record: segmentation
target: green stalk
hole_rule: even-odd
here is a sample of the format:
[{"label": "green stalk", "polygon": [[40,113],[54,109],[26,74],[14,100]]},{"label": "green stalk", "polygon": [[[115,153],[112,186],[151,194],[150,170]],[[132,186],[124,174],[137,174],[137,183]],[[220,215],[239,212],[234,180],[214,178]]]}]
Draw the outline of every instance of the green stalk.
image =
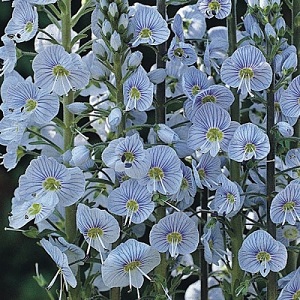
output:
[{"label": "green stalk", "polygon": [[[120,53],[114,53],[114,71],[116,83],[116,96],[117,106],[122,107],[123,103],[123,94],[122,67],[122,62]],[[119,287],[115,287],[110,289],[110,300],[117,300],[121,299],[121,291]],[[116,135],[121,138],[124,134],[125,126],[125,119],[123,114],[122,119],[122,120],[118,127]],[[117,247],[121,242],[121,236],[117,241],[113,243],[112,247],[113,249]],[[122,224],[122,220],[121,217],[119,217],[115,216],[121,228]]]},{"label": "green stalk", "polygon": [[[293,22],[292,25],[293,28],[292,33],[292,42],[296,48],[297,50],[298,63],[297,68],[293,75],[293,77],[300,75],[300,38],[299,40],[300,32],[300,1],[296,0],[293,0],[292,17]],[[300,137],[300,120],[298,117],[298,120],[294,127],[295,131],[294,136],[299,137]],[[296,145],[295,147],[300,147],[300,142],[298,142],[298,146]]]},{"label": "green stalk", "polygon": [[[161,82],[163,83],[158,84],[156,90],[156,112],[155,110],[156,116],[156,123],[161,123],[165,124],[166,118],[166,111],[165,104],[166,100],[165,87],[165,82]],[[162,253],[161,255],[161,262],[155,269],[155,273],[159,280],[167,278],[167,273],[168,263],[166,258],[166,254]],[[166,65],[163,59],[164,54],[167,52],[167,43],[165,43],[158,45],[156,60],[157,68],[165,68]],[[158,11],[165,20],[166,18],[166,0],[157,0],[156,3]],[[162,205],[156,209],[156,218],[157,222],[165,216],[165,209]],[[164,295],[165,294],[163,289],[159,284],[157,287],[160,295]]]},{"label": "green stalk", "polygon": [[[63,135],[64,141],[64,152],[71,148],[73,144],[73,136],[71,128],[74,120],[74,115],[67,110],[67,105],[68,105],[74,102],[74,94],[71,90],[68,94],[63,96],[63,113],[64,131]],[[64,48],[67,52],[71,52],[71,33],[72,25],[71,0],[64,0],[62,3],[64,4],[64,8],[61,13],[62,35],[62,44]],[[76,204],[66,207],[65,214],[65,234],[66,232],[68,242],[74,243],[77,234],[76,219]],[[74,289],[70,287],[68,296],[70,300],[80,300],[80,294],[81,284],[79,279],[76,287]]]},{"label": "green stalk", "polygon": [[[231,296],[233,300],[243,300],[243,295],[236,296],[236,290],[239,286],[243,278],[244,274],[239,265],[238,258],[238,252],[241,247],[243,240],[243,223],[241,214],[238,214],[231,219],[231,229],[230,233],[231,245],[232,257],[231,280]],[[236,48],[237,43],[236,34],[237,14],[236,7],[237,5],[236,0],[232,0],[232,7],[231,14],[227,18],[228,37],[229,43],[229,55],[232,55]],[[240,108],[239,97],[235,89],[233,92],[235,96],[235,100],[231,107],[231,117],[232,121],[240,122]],[[231,180],[239,183],[240,179],[240,163],[232,160],[230,162],[230,172]]]}]

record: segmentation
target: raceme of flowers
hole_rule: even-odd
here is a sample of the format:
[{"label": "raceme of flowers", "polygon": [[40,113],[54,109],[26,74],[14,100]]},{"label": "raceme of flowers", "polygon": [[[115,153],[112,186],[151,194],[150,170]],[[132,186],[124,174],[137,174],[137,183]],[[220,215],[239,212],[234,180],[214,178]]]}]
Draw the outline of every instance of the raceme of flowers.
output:
[{"label": "raceme of flowers", "polygon": [[[224,26],[211,26],[207,20],[214,18],[217,23],[231,17],[236,0],[199,0],[194,4],[179,0],[157,1],[157,6],[118,0],[83,0],[80,9],[72,17],[72,0],[15,0],[12,4],[12,16],[4,30],[0,49],[2,85],[1,96],[0,144],[5,148],[2,158],[4,167],[10,172],[25,155],[29,163],[14,192],[8,230],[21,231],[26,235],[38,239],[38,245],[47,252],[59,270],[47,285],[37,272],[36,280],[53,297],[73,299],[76,287],[80,287],[81,299],[127,297],[127,292],[120,288],[134,289],[138,299],[158,296],[173,300],[179,283],[194,274],[213,285],[206,299],[263,299],[268,293],[269,284],[261,279],[271,272],[279,273],[281,279],[273,284],[279,300],[300,298],[299,266],[296,258],[293,265],[289,254],[300,246],[300,152],[299,148],[300,76],[297,72],[297,45],[292,45],[281,8],[283,0],[245,0],[246,9],[236,32]],[[17,60],[29,55],[32,73],[20,75]],[[190,292],[193,285],[186,291],[185,300],[200,296],[200,284]],[[61,277],[59,291],[54,296],[51,287],[55,284],[57,277]],[[50,24],[45,28],[40,28],[41,11]],[[23,51],[22,42],[32,43],[32,52]],[[202,276],[207,265],[212,265],[207,279]],[[91,21],[83,26],[82,16]],[[169,12],[164,5],[173,7]]]}]

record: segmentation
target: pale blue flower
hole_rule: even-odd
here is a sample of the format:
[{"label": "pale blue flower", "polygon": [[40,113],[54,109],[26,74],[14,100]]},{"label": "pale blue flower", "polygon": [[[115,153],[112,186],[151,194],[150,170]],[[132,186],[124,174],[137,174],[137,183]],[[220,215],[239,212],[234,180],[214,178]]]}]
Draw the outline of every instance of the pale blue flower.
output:
[{"label": "pale blue flower", "polygon": [[37,54],[37,56],[33,59],[32,66],[34,73],[35,84],[47,92],[54,92],[59,95],[66,95],[71,90],[76,90],[84,88],[89,82],[89,73],[83,63],[79,55],[74,53],[68,53],[61,45],[54,45],[49,47]]},{"label": "pale blue flower", "polygon": [[292,117],[299,118],[300,114],[300,105],[299,101],[300,95],[300,76],[296,76],[289,85],[287,89],[283,93],[279,101],[281,109],[283,114],[289,117]]},{"label": "pale blue flower", "polygon": [[289,280],[289,281],[285,287],[284,287],[279,296],[277,299],[278,300],[295,300],[299,299],[300,295],[300,279],[299,281],[300,275],[300,268],[298,268],[293,274],[293,275]]},{"label": "pale blue flower", "polygon": [[126,80],[123,86],[124,99],[124,103],[126,107],[126,111],[130,110],[135,109],[139,111],[144,111],[150,108],[152,104],[153,98],[153,90],[154,86],[150,81],[148,77],[146,72],[142,66],[139,66],[137,70]]},{"label": "pale blue flower", "polygon": [[251,159],[252,157],[257,160],[265,158],[269,152],[270,148],[269,140],[267,135],[256,125],[251,123],[246,123],[239,126],[235,132],[232,138],[228,147],[228,154],[229,158],[234,160],[240,162]]},{"label": "pale blue flower", "polygon": [[116,219],[105,210],[101,210],[97,208],[91,208],[81,203],[77,206],[76,218],[76,222],[78,229],[85,239],[88,244],[87,255],[89,252],[91,247],[95,249],[99,252],[101,259],[102,264],[103,262],[103,258],[102,253],[105,249],[109,249],[110,245],[118,239],[120,234],[120,230],[119,225]]},{"label": "pale blue flower", "polygon": [[15,66],[17,61],[16,50],[16,46],[14,41],[9,38],[5,36],[4,36],[0,39],[2,40],[4,45],[0,48],[0,57],[1,61],[0,76],[12,72]]},{"label": "pale blue flower", "polygon": [[194,101],[187,100],[184,104],[184,108],[185,114],[188,118],[190,120],[193,122],[194,117],[196,112],[202,105],[208,102],[210,102],[214,103],[224,109],[227,110],[229,109],[234,100],[234,97],[231,91],[227,88],[221,85],[212,85],[207,88],[202,90],[197,93],[194,99]]},{"label": "pale blue flower", "polygon": [[300,221],[300,183],[294,182],[288,185],[281,191],[276,195],[272,201],[270,211],[270,216],[273,223],[284,225],[285,221],[291,225],[295,225],[297,221]]},{"label": "pale blue flower", "polygon": [[203,244],[204,248],[204,255],[205,261],[209,264],[219,265],[219,261],[223,259],[225,254],[226,254],[224,244],[224,238],[221,229],[221,225],[216,219],[212,218],[213,219],[209,219],[204,228],[204,233],[201,237],[201,243]]},{"label": "pale blue flower", "polygon": [[164,194],[164,195],[176,193],[180,188],[182,180],[183,175],[180,166],[180,161],[175,151],[170,147],[161,145],[150,148],[146,150],[150,158],[151,162],[149,170],[144,178],[139,179],[139,183],[142,185],[146,185],[149,192],[158,192]]},{"label": "pale blue flower", "polygon": [[210,18],[215,17],[218,19],[223,19],[225,18],[230,14],[231,10],[231,0],[200,0],[198,1],[199,9],[203,14],[206,18]]},{"label": "pale blue flower", "polygon": [[150,236],[149,237],[151,246],[152,246],[160,252],[169,252],[172,257],[176,257],[180,254],[184,255],[193,252],[197,249],[199,241],[199,233],[194,221],[183,212],[176,212],[166,216],[153,226],[150,232]]},{"label": "pale blue flower", "polygon": [[195,5],[186,5],[182,7],[178,10],[176,14],[180,15],[182,19],[183,26],[183,30],[184,38],[193,40],[194,39],[198,40],[202,39],[206,31],[206,23],[205,18],[201,12],[200,12],[197,4],[193,4]]},{"label": "pale blue flower", "polygon": [[141,44],[158,45],[163,43],[168,40],[170,33],[167,23],[162,17],[155,7],[153,7],[141,4],[136,5],[136,10],[134,15],[130,21],[129,25],[133,31],[133,35],[132,46],[135,47]]},{"label": "pale blue flower", "polygon": [[44,249],[50,256],[52,259],[56,264],[59,270],[58,271],[52,280],[49,284],[47,288],[50,289],[53,285],[58,275],[62,277],[60,289],[60,297],[61,299],[63,287],[64,289],[64,286],[68,292],[68,285],[69,285],[74,288],[77,286],[77,282],[75,277],[69,265],[67,255],[63,253],[62,252],[58,247],[53,245],[52,243],[45,239],[43,239],[39,242]]},{"label": "pale blue flower", "polygon": [[152,196],[145,186],[140,186],[136,180],[131,179],[125,181],[121,183],[120,187],[115,189],[109,194],[108,199],[108,211],[114,214],[121,216],[125,216],[124,225],[130,225],[132,221],[135,224],[139,224],[145,221],[150,215],[154,209],[154,203],[152,200]]},{"label": "pale blue flower", "polygon": [[130,239],[123,243],[122,243],[110,252],[102,267],[102,276],[104,284],[109,287],[124,287],[129,285],[130,289],[135,286],[138,290],[143,284],[144,280],[144,276],[149,279],[151,278],[147,274],[157,266],[160,262],[160,256],[157,250],[147,244]]},{"label": "pale blue flower", "polygon": [[285,163],[287,168],[294,168],[287,174],[294,179],[299,179],[300,177],[299,167],[300,165],[300,148],[293,148],[295,149],[290,149],[287,153],[285,159]]},{"label": "pale blue flower", "polygon": [[287,260],[287,251],[284,245],[276,240],[267,232],[262,230],[258,230],[249,234],[243,242],[241,247],[238,253],[239,264],[242,270],[252,273],[260,272],[260,273],[264,278],[268,275],[270,271],[277,272],[281,270],[286,266]]},{"label": "pale blue flower", "polygon": [[41,199],[41,201],[50,201],[59,202],[64,206],[69,206],[75,203],[83,195],[85,187],[85,179],[82,171],[78,168],[68,168],[62,164],[51,158],[44,156],[40,156],[36,159],[32,160],[26,170],[25,174],[19,178],[19,189],[20,197],[25,200],[37,199]]},{"label": "pale blue flower", "polygon": [[212,210],[217,211],[219,215],[228,217],[232,217],[238,213],[242,206],[244,201],[244,197],[241,197],[240,193],[242,190],[236,183],[231,181],[223,174],[218,176],[218,183],[221,185],[217,189],[213,200],[210,202],[209,206]]},{"label": "pale blue flower", "polygon": [[23,1],[17,0],[19,1],[15,1],[14,9],[12,13],[12,17],[8,23],[4,31],[7,36],[17,42],[22,42],[27,41],[33,38],[37,32],[38,28],[38,15],[36,7],[31,6],[28,1]]},{"label": "pale blue flower", "polygon": [[251,91],[261,91],[268,88],[270,86],[272,79],[272,70],[270,65],[266,61],[266,59],[261,51],[257,48],[253,46],[248,45],[237,49],[232,55],[223,62],[220,73],[222,81],[226,84],[234,88],[238,88],[238,92],[244,95],[253,95]]},{"label": "pale blue flower", "polygon": [[196,184],[199,188],[203,189],[203,185],[204,186],[211,190],[215,190],[218,187],[217,178],[221,173],[221,166],[220,168],[221,162],[219,156],[213,157],[207,153],[204,154],[203,154],[199,157],[198,162],[194,160],[192,160],[192,164],[193,172]]},{"label": "pale blue flower", "polygon": [[108,146],[104,150],[102,154],[102,159],[105,164],[109,167],[113,168],[117,172],[124,172],[132,178],[140,178],[146,175],[149,169],[150,165],[150,157],[147,152],[144,148],[138,133],[136,134],[122,138],[117,139],[110,142]]},{"label": "pale blue flower", "polygon": [[208,80],[206,74],[192,66],[191,65],[184,73],[182,77],[182,86],[183,90],[187,97],[193,101],[194,104],[195,99],[199,92],[203,90],[208,88],[209,85]]},{"label": "pale blue flower", "polygon": [[287,247],[288,246],[290,246],[290,242],[297,240],[300,236],[300,223],[298,222],[294,225],[284,225],[281,227],[277,227],[276,232],[276,240],[280,241],[282,243]]},{"label": "pale blue flower", "polygon": [[225,110],[213,103],[208,102],[202,105],[195,113],[193,120],[193,124],[189,130],[189,134],[187,143],[189,147],[202,153],[206,153],[209,152],[211,156],[215,157],[218,153],[220,149],[227,152],[228,145],[235,131],[239,124],[236,122],[232,122],[229,113]]}]

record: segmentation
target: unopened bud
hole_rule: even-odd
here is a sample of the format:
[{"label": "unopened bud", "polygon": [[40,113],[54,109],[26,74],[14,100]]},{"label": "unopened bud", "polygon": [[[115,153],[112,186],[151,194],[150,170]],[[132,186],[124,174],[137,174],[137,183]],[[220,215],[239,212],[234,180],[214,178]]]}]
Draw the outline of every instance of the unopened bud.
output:
[{"label": "unopened bud", "polygon": [[116,52],[120,50],[122,44],[121,41],[120,35],[119,35],[115,30],[111,36],[110,40],[110,44],[114,51],[116,51]]}]

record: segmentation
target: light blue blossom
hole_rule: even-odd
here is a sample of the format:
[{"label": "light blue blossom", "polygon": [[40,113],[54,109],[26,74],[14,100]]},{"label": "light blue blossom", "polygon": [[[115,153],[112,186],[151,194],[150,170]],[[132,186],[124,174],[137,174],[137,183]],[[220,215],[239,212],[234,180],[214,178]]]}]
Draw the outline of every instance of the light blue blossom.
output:
[{"label": "light blue blossom", "polygon": [[197,249],[199,240],[199,233],[194,221],[183,212],[176,212],[166,216],[153,226],[150,232],[150,236],[149,237],[151,246],[152,246],[160,252],[169,252],[172,257],[176,257],[180,254],[184,255],[193,252]]},{"label": "light blue blossom", "polygon": [[300,105],[299,101],[300,95],[300,87],[299,89],[300,83],[300,76],[296,76],[289,85],[287,89],[282,94],[279,102],[283,114],[289,117],[292,117],[299,118],[300,114]]},{"label": "light blue blossom", "polygon": [[102,159],[105,164],[109,167],[113,168],[117,172],[124,172],[132,178],[140,178],[146,175],[149,169],[150,165],[150,157],[147,152],[144,148],[138,133],[123,138],[116,139],[110,142],[108,146],[104,150],[102,154]]},{"label": "light blue blossom", "polygon": [[281,191],[276,195],[272,201],[270,211],[270,216],[273,223],[284,225],[285,221],[291,225],[295,225],[297,221],[300,221],[300,183],[296,181],[288,185]]},{"label": "light blue blossom", "polygon": [[89,73],[86,69],[79,55],[74,53],[69,54],[69,53],[65,51],[63,47],[59,45],[54,45],[49,47],[37,54],[37,56],[33,59],[32,66],[34,73],[35,84],[47,92],[54,92],[59,95],[66,95],[71,90],[76,90],[84,88],[89,82]]},{"label": "light blue blossom", "polygon": [[223,19],[227,17],[230,14],[231,10],[231,0],[200,0],[198,1],[199,9],[203,14],[206,18],[210,18],[215,17],[218,19]]},{"label": "light blue blossom", "polygon": [[146,185],[149,192],[158,192],[165,195],[169,194],[173,194],[177,192],[180,188],[182,180],[183,175],[180,166],[180,161],[175,151],[171,148],[163,145],[158,145],[160,146],[155,146],[146,150],[150,158],[151,162],[149,170],[144,178],[139,179],[139,183],[142,185]]},{"label": "light blue blossom", "polygon": [[15,1],[14,8],[12,13],[12,17],[8,23],[4,31],[7,36],[17,42],[22,42],[27,41],[33,38],[37,32],[38,28],[38,15],[36,7],[31,6],[28,1],[23,1],[17,0],[19,1]]},{"label": "light blue blossom", "polygon": [[56,273],[54,277],[49,284],[47,288],[50,289],[53,285],[58,275],[60,275],[62,279],[61,278],[60,294],[59,299],[63,298],[62,297],[62,293],[64,286],[68,292],[68,285],[69,285],[74,288],[77,286],[77,282],[75,277],[69,265],[67,255],[63,253],[62,252],[58,247],[53,245],[52,243],[45,239],[43,239],[39,242],[44,249],[50,256],[52,259],[56,264],[58,268],[58,272]]},{"label": "light blue blossom", "polygon": [[130,29],[133,33],[132,47],[136,47],[140,44],[158,45],[161,44],[167,40],[170,34],[167,23],[162,17],[155,7],[153,7],[141,4],[136,5],[136,10],[134,16],[130,20],[129,25]]},{"label": "light blue blossom", "polygon": [[235,132],[232,138],[228,147],[228,152],[229,158],[239,162],[253,158],[258,160],[266,157],[269,152],[270,148],[269,140],[267,135],[256,125],[251,123],[246,123],[239,126]]},{"label": "light blue blossom", "polygon": [[193,122],[194,117],[196,112],[202,105],[208,102],[210,102],[214,103],[218,106],[226,110],[228,110],[234,100],[234,97],[231,91],[227,88],[221,85],[212,85],[207,88],[200,91],[196,94],[194,101],[187,100],[184,104],[184,108],[185,114],[188,118],[190,120]]},{"label": "light blue blossom", "polygon": [[145,221],[150,215],[154,209],[154,203],[152,200],[152,196],[145,186],[140,186],[136,180],[131,179],[121,183],[120,187],[115,189],[109,194],[108,199],[108,210],[112,213],[121,216],[125,216],[124,225],[130,225],[131,222],[135,224],[139,224]]},{"label": "light blue blossom", "polygon": [[4,36],[0,38],[2,40],[4,45],[0,48],[0,57],[1,61],[0,76],[12,72],[16,64],[17,60],[16,51],[16,47],[15,42],[11,39],[5,36]]},{"label": "light blue blossom", "polygon": [[300,148],[293,148],[295,149],[290,149],[287,153],[285,157],[285,164],[287,168],[294,168],[287,174],[294,179],[299,179],[300,177],[300,167],[299,169],[300,163]]},{"label": "light blue blossom", "polygon": [[45,156],[40,156],[36,159],[32,160],[26,170],[24,175],[20,176],[19,181],[19,189],[20,197],[25,200],[37,199],[41,199],[41,201],[50,201],[59,202],[64,206],[69,206],[75,203],[83,195],[85,186],[85,180],[82,171],[78,168],[68,168],[58,162],[52,158],[49,158]]},{"label": "light blue blossom", "polygon": [[99,252],[102,264],[103,262],[103,257],[102,253],[105,249],[109,249],[111,243],[115,242],[119,238],[120,232],[119,224],[116,219],[105,210],[101,210],[97,208],[90,208],[84,204],[80,203],[77,208],[76,217],[76,223],[78,228],[80,232],[84,237],[88,245],[87,253],[88,255],[91,247],[95,249]]},{"label": "light blue blossom", "polygon": [[204,233],[201,237],[201,243],[203,244],[204,248],[204,255],[205,261],[209,264],[219,265],[219,261],[223,259],[225,254],[226,254],[224,244],[224,238],[221,229],[221,224],[213,218],[209,219],[204,228]]},{"label": "light blue blossom", "polygon": [[[122,243],[110,252],[102,267],[102,276],[104,284],[109,287],[124,287],[129,285],[131,291],[132,286],[138,289],[143,285],[144,279],[144,275],[147,279],[151,279],[147,274],[157,266],[160,262],[160,256],[157,250],[147,244],[130,239],[123,243]],[[138,291],[138,298],[139,296],[139,289]]]},{"label": "light blue blossom", "polygon": [[270,65],[266,61],[266,59],[261,51],[257,48],[253,46],[248,45],[237,49],[232,55],[223,62],[220,73],[222,81],[226,84],[234,88],[238,88],[238,92],[246,96],[248,92],[251,97],[253,95],[251,91],[260,91],[266,89],[270,86],[272,79],[272,70]]},{"label": "light blue blossom", "polygon": [[300,268],[298,268],[294,273],[287,284],[283,289],[280,294],[277,300],[295,300],[299,299],[300,295],[300,279],[299,281],[300,273]]},{"label": "light blue blossom", "polygon": [[240,193],[242,190],[236,183],[231,181],[223,174],[218,176],[218,183],[221,185],[217,189],[213,200],[210,202],[209,206],[212,210],[217,211],[219,215],[226,216],[228,218],[232,217],[238,213],[242,206],[244,201],[244,197],[241,197]]},{"label": "light blue blossom", "polygon": [[186,5],[182,7],[178,10],[176,14],[180,15],[182,19],[183,25],[183,30],[184,38],[193,40],[194,39],[198,40],[202,39],[206,31],[206,23],[205,18],[201,12],[199,11],[197,3],[193,5]]},{"label": "light blue blossom", "polygon": [[204,186],[211,190],[215,190],[218,187],[217,178],[221,173],[221,166],[220,168],[221,162],[219,156],[213,157],[207,153],[203,154],[199,157],[198,162],[194,160],[192,160],[192,164],[193,172],[196,184],[199,188],[203,189]]},{"label": "light blue blossom", "polygon": [[189,147],[202,153],[206,153],[209,152],[211,156],[215,157],[218,153],[220,149],[227,152],[228,145],[235,131],[239,124],[236,122],[232,122],[229,113],[220,107],[213,103],[208,102],[202,105],[195,113],[193,120],[193,124],[189,130],[189,134],[187,143]]},{"label": "light blue blossom", "polygon": [[283,244],[287,247],[290,246],[290,242],[297,240],[300,236],[300,223],[298,222],[294,225],[283,225],[282,227],[278,227],[276,231],[276,240],[280,241]]},{"label": "light blue blossom", "polygon": [[126,107],[126,111],[133,110],[131,109],[136,109],[140,111],[144,111],[148,109],[152,105],[153,97],[153,85],[150,81],[148,77],[146,72],[142,66],[139,66],[137,70],[126,80],[123,86],[124,99],[124,103]]},{"label": "light blue blossom", "polygon": [[206,74],[192,66],[191,65],[184,73],[182,77],[182,88],[187,97],[193,101],[194,104],[195,99],[199,92],[205,89],[207,89],[209,84],[208,81]]},{"label": "light blue blossom", "polygon": [[286,266],[287,260],[287,251],[284,245],[276,240],[267,232],[262,230],[258,230],[248,235],[243,242],[241,247],[238,253],[238,258],[239,264],[242,270],[252,273],[260,272],[260,273],[264,278],[268,275],[270,271],[277,272],[281,270]]}]

